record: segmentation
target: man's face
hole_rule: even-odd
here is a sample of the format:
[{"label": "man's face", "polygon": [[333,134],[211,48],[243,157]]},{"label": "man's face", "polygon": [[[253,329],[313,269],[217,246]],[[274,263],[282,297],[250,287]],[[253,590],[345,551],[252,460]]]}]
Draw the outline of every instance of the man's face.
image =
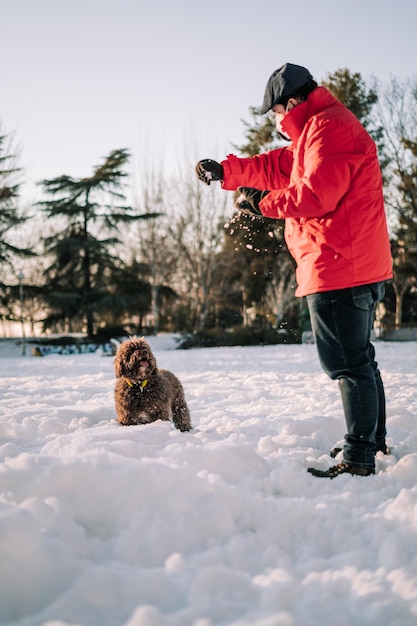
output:
[{"label": "man's face", "polygon": [[276,104],[272,107],[272,111],[275,115],[276,124],[281,122],[284,117],[286,113],[286,111],[285,107],[281,104]]},{"label": "man's face", "polygon": [[282,121],[286,114],[294,108],[298,103],[298,102],[295,98],[291,98],[288,102],[286,107],[281,104],[276,104],[272,107],[272,111],[275,115],[276,126],[278,130],[280,130]]},{"label": "man's face", "polygon": [[291,98],[288,102],[286,107],[281,104],[276,104],[272,107],[272,111],[275,115],[275,125],[278,132],[286,137],[286,133],[283,132],[281,124],[283,119],[287,113],[300,103],[295,98]]}]

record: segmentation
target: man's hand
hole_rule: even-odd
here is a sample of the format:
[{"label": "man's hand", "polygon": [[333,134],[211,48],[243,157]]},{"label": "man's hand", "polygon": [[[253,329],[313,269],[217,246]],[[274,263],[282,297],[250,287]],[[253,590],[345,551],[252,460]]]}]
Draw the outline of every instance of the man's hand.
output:
[{"label": "man's hand", "polygon": [[242,212],[248,214],[252,214],[262,216],[262,213],[259,207],[259,203],[264,197],[270,193],[268,190],[259,190],[254,188],[244,187],[240,187],[236,190],[239,192],[239,195],[235,201],[235,206]]},{"label": "man's hand", "polygon": [[198,179],[209,186],[211,181],[216,181],[223,180],[223,176],[224,174],[222,165],[215,161],[210,159],[203,159],[198,162],[196,166],[196,172]]}]

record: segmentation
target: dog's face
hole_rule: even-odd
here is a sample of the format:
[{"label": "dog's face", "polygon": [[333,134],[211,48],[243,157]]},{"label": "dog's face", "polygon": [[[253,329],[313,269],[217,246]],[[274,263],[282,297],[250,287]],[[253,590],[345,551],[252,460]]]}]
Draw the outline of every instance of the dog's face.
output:
[{"label": "dog's face", "polygon": [[142,381],[148,378],[151,374],[155,372],[157,368],[155,358],[149,345],[144,338],[136,338],[125,341],[121,344],[118,349],[115,360],[115,374],[117,378],[125,377],[133,381]]}]

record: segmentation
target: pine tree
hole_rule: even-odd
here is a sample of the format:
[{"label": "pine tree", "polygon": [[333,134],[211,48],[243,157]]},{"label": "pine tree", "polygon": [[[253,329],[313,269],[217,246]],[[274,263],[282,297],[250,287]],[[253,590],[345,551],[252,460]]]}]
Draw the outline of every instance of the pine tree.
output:
[{"label": "pine tree", "polygon": [[[108,307],[109,295],[107,281],[114,267],[118,265],[118,258],[112,254],[113,247],[120,241],[117,236],[119,225],[150,217],[132,213],[131,207],[125,205],[124,182],[127,175],[124,169],[129,159],[129,154],[126,149],[114,150],[105,158],[103,163],[95,168],[91,176],[77,179],[66,175],[49,180],[42,181],[44,192],[51,198],[39,203],[48,217],[64,221],[64,228],[54,236],[45,239],[45,245],[48,253],[54,258],[47,271],[48,302],[52,312],[46,321],[45,325],[66,321],[67,328],[73,320],[80,326],[85,322],[88,336],[93,336],[94,330],[95,314],[104,303]],[[100,239],[99,234],[107,235]]]},{"label": "pine tree", "polygon": [[20,186],[17,180],[22,170],[14,165],[17,157],[12,151],[8,136],[0,133],[0,264],[5,264],[12,265],[13,259],[15,255],[29,254],[29,251],[21,249],[12,243],[11,231],[24,222],[25,218],[20,214],[18,209],[19,191]]},{"label": "pine tree", "polygon": [[[18,260],[34,256],[33,252],[29,249],[17,246],[16,241],[17,230],[26,220],[19,208],[19,198],[21,169],[16,164],[18,157],[14,149],[12,137],[2,133],[0,128],[0,266],[1,270],[0,289],[0,320],[23,320],[21,283],[16,284],[16,267]],[[26,295],[29,290],[25,289]]]}]

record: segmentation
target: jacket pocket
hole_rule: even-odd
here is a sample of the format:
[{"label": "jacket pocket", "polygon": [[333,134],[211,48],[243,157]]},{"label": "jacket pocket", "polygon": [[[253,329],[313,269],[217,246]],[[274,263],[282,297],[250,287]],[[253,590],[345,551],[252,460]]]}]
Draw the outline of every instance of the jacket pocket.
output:
[{"label": "jacket pocket", "polygon": [[325,220],[321,221],[314,219],[307,219],[304,224],[303,227],[315,240],[319,246],[324,246],[329,248],[344,257],[347,261],[351,262],[351,247],[348,242],[339,236],[336,232],[331,220]]}]

